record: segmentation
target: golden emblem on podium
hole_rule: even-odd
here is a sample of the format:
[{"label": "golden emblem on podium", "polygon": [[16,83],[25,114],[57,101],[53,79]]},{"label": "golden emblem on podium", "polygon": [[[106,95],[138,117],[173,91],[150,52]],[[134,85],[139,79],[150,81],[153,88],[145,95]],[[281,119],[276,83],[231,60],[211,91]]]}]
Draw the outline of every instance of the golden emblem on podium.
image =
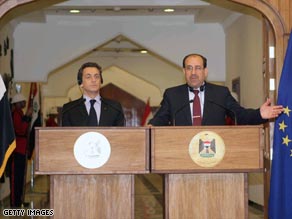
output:
[{"label": "golden emblem on podium", "polygon": [[225,145],[223,140],[217,133],[210,131],[202,131],[195,135],[191,140],[189,146],[189,154],[191,158],[194,162],[200,166],[205,167],[213,167],[217,165],[223,158],[225,153]]}]

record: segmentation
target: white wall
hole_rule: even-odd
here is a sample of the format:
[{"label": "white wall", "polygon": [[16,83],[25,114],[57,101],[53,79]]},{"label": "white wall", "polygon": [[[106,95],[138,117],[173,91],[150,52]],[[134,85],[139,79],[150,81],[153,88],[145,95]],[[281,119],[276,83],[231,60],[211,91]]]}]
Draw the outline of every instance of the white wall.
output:
[{"label": "white wall", "polygon": [[231,89],[232,80],[240,76],[241,99],[241,103],[243,106],[255,108],[259,107],[263,102],[263,88],[262,59],[263,55],[262,34],[262,24],[261,17],[258,14],[254,15],[248,15],[242,16],[226,30],[226,83]]},{"label": "white wall", "polygon": [[[45,23],[21,23],[17,25],[14,32],[15,44],[15,81],[40,81],[45,82],[49,73],[77,58],[96,47],[120,34],[122,34],[164,58],[180,66],[183,58],[186,54],[195,52],[204,54],[209,59],[210,80],[217,81],[225,81],[225,36],[223,28],[218,24],[194,24],[194,16],[132,16],[128,17],[124,16],[97,16],[93,17],[81,16],[48,16]],[[147,81],[155,81],[159,80],[159,74],[157,74]],[[143,79],[141,72],[133,72]],[[130,68],[132,64],[130,62],[126,71],[131,72]],[[157,68],[157,72],[161,71]]]},{"label": "white wall", "polygon": [[[194,24],[194,16],[187,16],[98,16],[94,17],[80,16],[48,16],[45,23],[30,23],[24,22],[17,25],[14,32],[15,44],[15,81],[39,81],[44,82],[42,90],[44,113],[53,105],[52,97],[60,99],[59,103],[68,99],[68,92],[76,83],[76,74],[81,64],[87,61],[96,61],[105,69],[104,74],[107,83],[115,80],[115,84],[145,102],[150,95],[152,106],[158,106],[162,98],[163,91],[167,88],[184,82],[181,66],[182,60],[185,55],[191,53],[201,53],[208,57],[210,74],[208,80],[225,82],[225,32],[220,24]],[[123,35],[157,55],[168,60],[168,64],[155,56],[139,57],[117,57],[103,56],[95,57],[91,55],[85,56],[83,55],[120,34]],[[124,78],[117,79],[113,74],[107,74],[106,70],[114,66],[120,68],[123,72],[127,72],[127,81],[130,86],[124,86]],[[133,87],[138,79],[143,84],[148,84],[148,93],[132,92],[138,89]]]},{"label": "white wall", "polygon": [[[240,77],[241,101],[241,105],[252,108],[257,108],[264,103],[264,99],[262,67],[263,48],[262,25],[261,17],[257,14],[252,14],[250,15],[242,16],[232,25],[226,30],[226,68],[227,72],[226,83],[231,89],[232,79]],[[263,173],[253,173],[248,175],[249,177],[249,200],[264,206]]]}]

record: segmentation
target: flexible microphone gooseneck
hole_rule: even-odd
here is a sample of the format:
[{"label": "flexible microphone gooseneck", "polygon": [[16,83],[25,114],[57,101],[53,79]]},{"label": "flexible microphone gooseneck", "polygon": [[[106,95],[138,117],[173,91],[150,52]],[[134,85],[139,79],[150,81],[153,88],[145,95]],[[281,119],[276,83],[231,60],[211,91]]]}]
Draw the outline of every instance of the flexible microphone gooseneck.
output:
[{"label": "flexible microphone gooseneck", "polygon": [[125,127],[126,123],[126,119],[124,115],[123,111],[122,111],[118,108],[109,102],[105,100],[105,99],[101,97],[100,99],[102,103],[105,103],[103,104],[107,105],[117,111],[123,115],[124,125]]},{"label": "flexible microphone gooseneck", "polygon": [[72,109],[76,107],[82,103],[84,103],[86,99],[84,98],[79,100],[74,104],[72,105],[68,108],[64,110],[62,110],[61,114],[63,115]]},{"label": "flexible microphone gooseneck", "polygon": [[227,111],[232,113],[234,116],[234,125],[237,125],[237,117],[235,112],[234,111],[227,108],[223,105],[216,102],[214,100],[208,99],[207,101],[220,107],[221,108],[222,108]]},{"label": "flexible microphone gooseneck", "polygon": [[177,113],[178,113],[186,107],[189,106],[190,103],[193,103],[194,100],[192,100],[194,99],[190,100],[179,108],[179,109],[174,112],[173,117],[173,126],[177,125],[176,124],[176,117]]},{"label": "flexible microphone gooseneck", "polygon": [[61,127],[62,125],[63,115],[67,113],[69,111],[76,107],[82,103],[84,103],[86,99],[84,98],[83,98],[79,100],[72,105],[66,109],[63,108],[61,114],[61,119],[62,117],[60,124]]}]

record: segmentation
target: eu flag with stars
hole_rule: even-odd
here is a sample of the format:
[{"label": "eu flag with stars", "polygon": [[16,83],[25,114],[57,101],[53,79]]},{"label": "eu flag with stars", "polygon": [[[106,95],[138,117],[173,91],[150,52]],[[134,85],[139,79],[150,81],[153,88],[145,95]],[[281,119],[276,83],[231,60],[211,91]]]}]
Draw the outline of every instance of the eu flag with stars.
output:
[{"label": "eu flag with stars", "polygon": [[270,195],[269,202],[269,219],[292,219],[292,31],[291,31],[283,67],[279,87],[277,104],[284,106],[284,112],[276,119],[274,129],[273,151],[273,155],[271,173]]}]

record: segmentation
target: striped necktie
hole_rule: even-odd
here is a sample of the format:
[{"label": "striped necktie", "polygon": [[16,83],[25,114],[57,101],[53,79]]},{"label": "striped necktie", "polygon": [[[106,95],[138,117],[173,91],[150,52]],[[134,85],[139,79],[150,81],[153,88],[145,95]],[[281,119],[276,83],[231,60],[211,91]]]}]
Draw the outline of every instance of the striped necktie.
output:
[{"label": "striped necktie", "polygon": [[201,112],[200,99],[198,93],[199,95],[199,90],[193,90],[194,94],[195,94],[193,104],[193,125],[196,126],[201,126],[202,117],[201,116]]}]

